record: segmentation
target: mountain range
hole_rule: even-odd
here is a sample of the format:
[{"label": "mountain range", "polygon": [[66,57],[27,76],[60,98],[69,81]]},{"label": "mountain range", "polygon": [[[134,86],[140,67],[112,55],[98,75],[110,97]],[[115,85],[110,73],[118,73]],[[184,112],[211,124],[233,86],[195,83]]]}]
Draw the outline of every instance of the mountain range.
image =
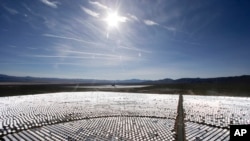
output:
[{"label": "mountain range", "polygon": [[33,77],[27,76],[23,77],[17,76],[12,76],[1,74],[0,75],[0,83],[56,83],[60,84],[67,83],[77,83],[96,84],[115,84],[113,83],[120,84],[172,84],[191,83],[243,83],[247,84],[246,83],[250,84],[250,75],[235,76],[227,77],[205,78],[190,78],[172,79],[168,78],[159,80],[142,80],[138,79],[118,80],[107,80],[87,79],[75,79],[55,78],[51,78]]}]

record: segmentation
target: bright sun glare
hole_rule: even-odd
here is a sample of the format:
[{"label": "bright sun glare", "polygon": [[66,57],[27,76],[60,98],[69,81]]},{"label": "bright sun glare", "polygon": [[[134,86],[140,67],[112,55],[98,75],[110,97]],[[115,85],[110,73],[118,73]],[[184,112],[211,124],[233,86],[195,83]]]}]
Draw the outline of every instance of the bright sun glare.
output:
[{"label": "bright sun glare", "polygon": [[122,22],[123,21],[122,17],[121,17],[116,13],[118,12],[112,12],[114,13],[109,13],[106,19],[105,20],[109,27],[114,27],[118,28],[119,24],[119,22]]}]

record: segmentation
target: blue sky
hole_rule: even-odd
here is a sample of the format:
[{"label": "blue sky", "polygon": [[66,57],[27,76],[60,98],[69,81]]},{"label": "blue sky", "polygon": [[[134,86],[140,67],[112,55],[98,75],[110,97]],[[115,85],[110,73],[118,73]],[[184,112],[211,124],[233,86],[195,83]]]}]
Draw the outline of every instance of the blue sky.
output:
[{"label": "blue sky", "polygon": [[[142,79],[151,79],[153,80],[167,78],[198,77],[204,78],[209,77],[232,76],[237,75],[250,74],[250,2],[247,0],[189,0],[185,1],[173,0],[122,0],[113,1],[101,0],[31,0],[20,0],[16,1],[6,0],[0,0],[0,73],[3,74],[22,76],[73,78],[110,79],[110,80],[135,78]],[[116,12],[116,26],[111,26],[108,17]]]}]

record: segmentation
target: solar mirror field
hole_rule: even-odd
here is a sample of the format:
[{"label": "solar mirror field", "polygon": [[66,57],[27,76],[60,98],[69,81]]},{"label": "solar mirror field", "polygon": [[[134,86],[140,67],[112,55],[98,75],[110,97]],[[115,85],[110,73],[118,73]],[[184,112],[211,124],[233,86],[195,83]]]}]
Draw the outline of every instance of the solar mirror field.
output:
[{"label": "solar mirror field", "polygon": [[[250,124],[250,98],[241,97],[209,96],[180,95],[174,94],[153,94],[131,93],[107,92],[63,92],[61,93],[51,93],[35,95],[4,97],[0,97],[0,137],[4,140],[8,141],[25,140],[103,140],[144,140],[161,141],[178,140],[182,138],[186,140],[229,140],[229,125],[234,124]],[[181,108],[183,113],[182,121],[180,121],[180,108]],[[183,130],[179,130],[179,126],[180,122],[184,125]]]}]

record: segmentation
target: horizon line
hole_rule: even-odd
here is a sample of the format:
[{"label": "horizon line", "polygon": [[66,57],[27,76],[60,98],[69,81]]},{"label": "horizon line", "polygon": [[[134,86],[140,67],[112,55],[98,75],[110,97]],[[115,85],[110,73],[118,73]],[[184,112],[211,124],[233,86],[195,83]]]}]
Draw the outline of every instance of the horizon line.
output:
[{"label": "horizon line", "polygon": [[31,76],[20,76],[16,75],[2,74],[0,72],[0,75],[3,75],[13,77],[29,77],[33,78],[50,79],[61,79],[74,80],[72,79],[79,80],[95,80],[112,81],[120,81],[133,80],[150,81],[157,81],[167,79],[175,80],[184,79],[205,79],[222,78],[235,77],[250,76],[250,74],[234,75],[227,76],[211,77],[183,77],[174,79],[172,78],[164,77],[166,78],[156,79],[140,79],[136,78],[120,79],[111,80],[109,79],[103,79],[87,78],[70,78],[54,77],[49,77],[45,76],[47,77]]}]

